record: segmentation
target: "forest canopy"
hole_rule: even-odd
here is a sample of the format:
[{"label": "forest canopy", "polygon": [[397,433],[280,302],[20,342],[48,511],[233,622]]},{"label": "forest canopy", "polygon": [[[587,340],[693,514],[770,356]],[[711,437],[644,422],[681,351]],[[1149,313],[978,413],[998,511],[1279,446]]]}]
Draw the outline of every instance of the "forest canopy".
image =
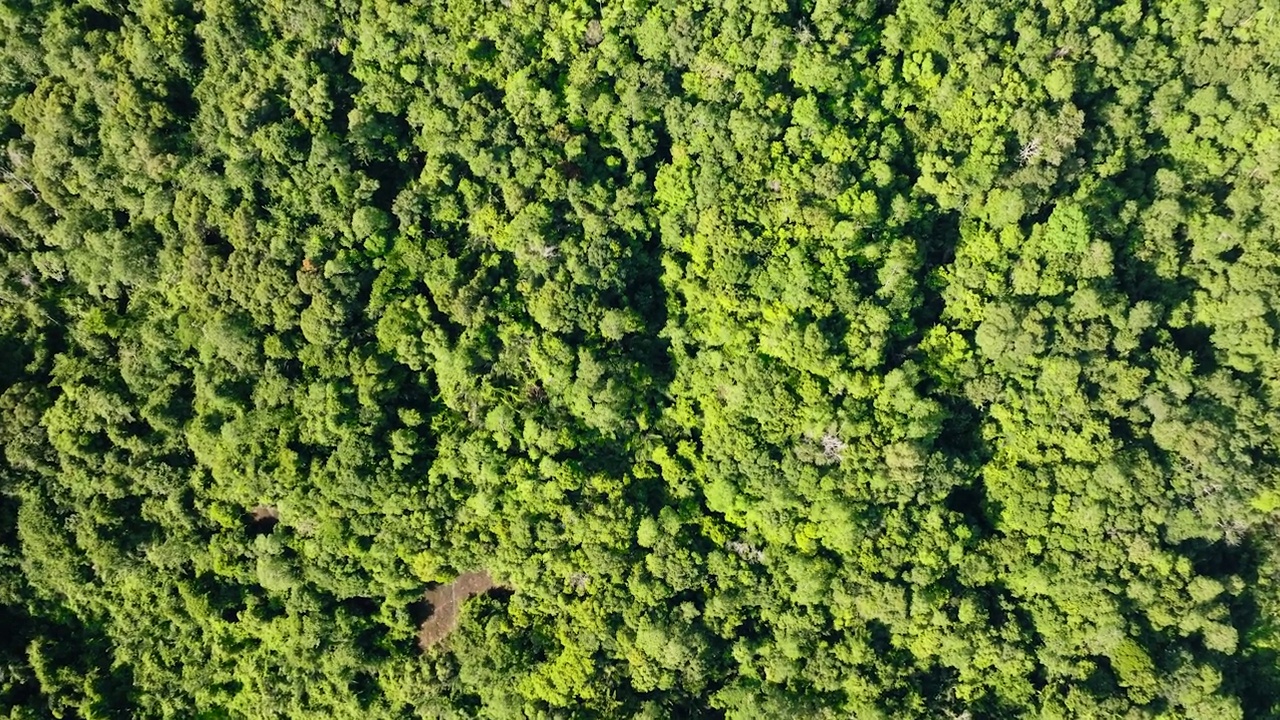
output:
[{"label": "forest canopy", "polygon": [[34,718],[1146,718],[1280,718],[1280,11],[1268,0],[973,2],[849,0],[0,0],[0,716]]}]

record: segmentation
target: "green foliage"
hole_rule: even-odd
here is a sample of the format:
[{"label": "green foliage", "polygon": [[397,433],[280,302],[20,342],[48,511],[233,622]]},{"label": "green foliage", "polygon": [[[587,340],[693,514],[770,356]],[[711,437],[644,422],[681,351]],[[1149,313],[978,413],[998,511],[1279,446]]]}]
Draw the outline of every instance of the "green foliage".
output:
[{"label": "green foliage", "polygon": [[[823,717],[1244,718],[1280,715],[1280,245],[1280,15],[1264,3],[850,3],[421,2],[0,0],[0,628],[0,710],[12,718]],[[425,651],[414,642],[425,586],[483,568],[501,588],[463,603],[457,630]]]}]

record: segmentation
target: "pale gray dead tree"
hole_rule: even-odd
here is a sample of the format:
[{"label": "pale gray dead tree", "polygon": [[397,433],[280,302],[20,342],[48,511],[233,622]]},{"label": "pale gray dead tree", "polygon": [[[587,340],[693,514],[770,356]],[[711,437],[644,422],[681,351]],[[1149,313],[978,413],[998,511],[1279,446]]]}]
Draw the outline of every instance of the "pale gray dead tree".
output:
[{"label": "pale gray dead tree", "polygon": [[821,438],[819,443],[822,449],[824,457],[829,460],[838,461],[842,459],[843,451],[847,448],[847,444],[837,436],[831,433],[826,433]]},{"label": "pale gray dead tree", "polygon": [[600,44],[604,38],[604,33],[599,19],[591,19],[588,23],[585,35],[585,41],[588,46],[593,47]]},{"label": "pale gray dead tree", "polygon": [[799,23],[796,35],[797,37],[797,41],[802,45],[806,45],[813,41],[814,37],[813,33],[807,22],[802,19]]},{"label": "pale gray dead tree", "polygon": [[1020,163],[1024,165],[1039,155],[1041,150],[1041,139],[1038,137],[1032,139],[1028,142],[1022,145],[1018,155]]},{"label": "pale gray dead tree", "polygon": [[726,542],[726,548],[748,562],[758,564],[763,563],[765,559],[765,555],[762,550],[749,543],[735,540]]}]

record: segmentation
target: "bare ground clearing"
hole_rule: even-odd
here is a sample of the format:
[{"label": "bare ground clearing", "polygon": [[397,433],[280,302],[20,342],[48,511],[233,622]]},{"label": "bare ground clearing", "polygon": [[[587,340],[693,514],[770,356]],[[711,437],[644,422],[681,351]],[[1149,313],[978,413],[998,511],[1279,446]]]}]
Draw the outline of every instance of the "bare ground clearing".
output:
[{"label": "bare ground clearing", "polygon": [[462,573],[453,582],[428,589],[424,595],[424,603],[429,606],[429,614],[421,623],[419,634],[419,645],[421,649],[426,650],[434,646],[445,638],[456,628],[462,604],[473,597],[504,587],[493,580],[488,571],[481,570]]}]

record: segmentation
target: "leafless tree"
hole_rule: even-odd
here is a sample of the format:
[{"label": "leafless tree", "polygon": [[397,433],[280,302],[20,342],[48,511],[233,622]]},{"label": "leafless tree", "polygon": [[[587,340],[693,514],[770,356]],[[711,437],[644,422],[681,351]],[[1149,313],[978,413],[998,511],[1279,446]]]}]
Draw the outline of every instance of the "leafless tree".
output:
[{"label": "leafless tree", "polygon": [[1041,141],[1039,137],[1031,139],[1028,143],[1023,144],[1019,152],[1019,160],[1021,164],[1026,164],[1040,154],[1041,148]]},{"label": "leafless tree", "polygon": [[726,548],[737,555],[745,561],[756,564],[763,563],[765,559],[765,555],[762,550],[749,543],[735,540],[726,542]]},{"label": "leafless tree", "polygon": [[847,446],[845,442],[835,435],[831,433],[826,433],[821,437],[820,442],[824,457],[833,461],[838,461],[842,459],[842,455]]}]

